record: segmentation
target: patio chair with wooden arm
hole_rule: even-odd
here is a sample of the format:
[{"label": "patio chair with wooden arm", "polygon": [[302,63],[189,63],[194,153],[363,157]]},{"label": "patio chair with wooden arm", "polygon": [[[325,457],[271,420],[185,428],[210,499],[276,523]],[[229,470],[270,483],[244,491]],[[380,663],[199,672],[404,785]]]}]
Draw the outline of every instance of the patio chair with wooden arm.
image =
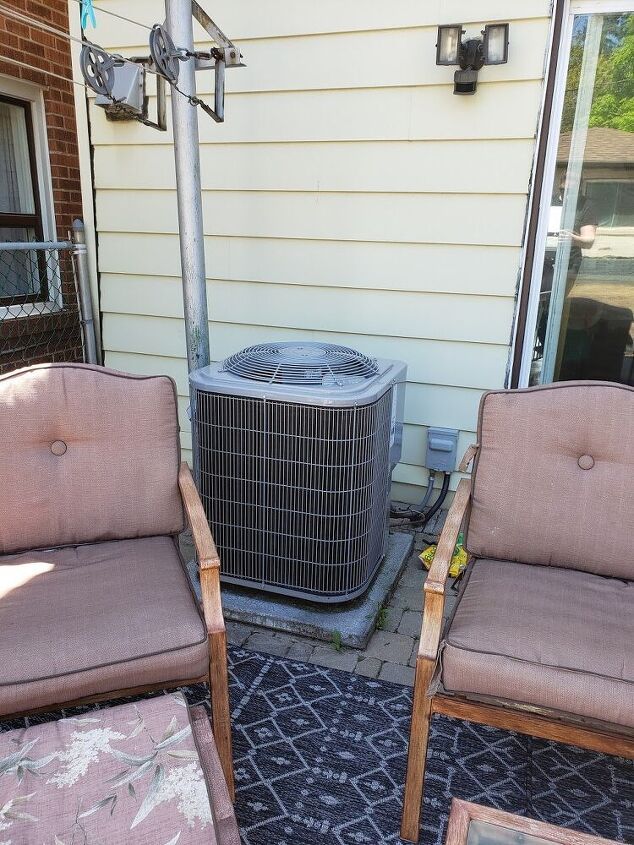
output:
[{"label": "patio chair with wooden arm", "polygon": [[[562,382],[535,388],[485,393],[480,404],[477,447],[471,447],[459,468],[464,472],[475,454],[472,480],[461,479],[424,586],[424,614],[417,661],[401,835],[407,841],[418,842],[427,748],[432,715],[439,714],[634,759],[634,545],[634,388],[609,382]],[[450,563],[460,528],[466,520],[465,541],[470,557],[455,611],[443,631],[443,610]]]},{"label": "patio chair with wooden arm", "polygon": [[[225,627],[221,607],[218,554],[188,466],[181,463],[175,382],[166,376],[134,376],[95,366],[78,364],[45,364],[0,376],[0,496],[0,716],[8,717],[202,682],[210,686],[213,732],[229,790],[234,796]],[[177,542],[186,520],[190,523],[198,559],[202,594],[202,611],[197,604]]]}]

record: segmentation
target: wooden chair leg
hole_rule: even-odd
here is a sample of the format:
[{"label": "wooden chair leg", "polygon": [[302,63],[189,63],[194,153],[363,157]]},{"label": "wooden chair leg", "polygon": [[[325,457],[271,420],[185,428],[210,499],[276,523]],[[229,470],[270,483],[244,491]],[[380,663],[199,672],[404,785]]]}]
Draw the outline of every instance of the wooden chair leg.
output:
[{"label": "wooden chair leg", "polygon": [[413,700],[413,705],[409,744],[407,769],[400,838],[410,842],[417,843],[419,839],[420,819],[422,805],[426,759],[430,727],[432,698],[427,696],[430,672],[426,660],[420,657],[417,661]]},{"label": "wooden chair leg", "polygon": [[235,787],[233,767],[230,707],[229,702],[226,640],[226,635],[224,630],[209,634],[210,662],[210,687],[213,734],[226,781],[231,800],[235,801]]}]

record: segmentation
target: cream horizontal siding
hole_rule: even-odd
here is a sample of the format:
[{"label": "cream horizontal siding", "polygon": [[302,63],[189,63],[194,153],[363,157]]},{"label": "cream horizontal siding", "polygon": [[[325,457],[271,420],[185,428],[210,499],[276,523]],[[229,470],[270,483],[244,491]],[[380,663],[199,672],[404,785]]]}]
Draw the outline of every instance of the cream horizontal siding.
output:
[{"label": "cream horizontal siding", "polygon": [[[432,424],[460,429],[459,451],[472,442],[481,391],[504,385],[550,20],[548,0],[511,4],[497,0],[439,0],[423,4],[416,0],[387,4],[382,0],[240,0],[220,0],[207,10],[241,47],[248,67],[227,72],[226,124],[217,125],[200,113],[201,160],[212,356],[216,361],[247,345],[267,340],[320,339],[354,346],[373,356],[404,359],[408,364],[403,460],[394,472],[394,494],[414,501],[428,478],[424,465],[426,429]],[[185,456],[191,447],[171,128],[162,134],[135,123],[112,123],[90,102],[104,346],[108,365],[140,373],[166,372],[176,378]],[[435,66],[436,25],[462,21],[469,35],[495,20],[510,20],[510,63],[483,69],[475,97],[452,96],[452,69]],[[127,55],[147,52],[144,30],[98,12],[99,43]],[[122,0],[100,0],[103,7],[151,24],[164,18],[162,1],[137,0],[133,10]],[[208,97],[212,75],[198,75],[199,90]],[[150,109],[156,105],[150,84]]]},{"label": "cream horizontal siding", "polygon": [[[364,340],[364,351],[377,357],[395,358],[399,356],[408,362],[408,378],[412,383],[437,384],[452,387],[470,387],[482,390],[503,380],[507,359],[507,347],[499,345],[462,343],[422,339],[367,335]],[[107,348],[118,353],[129,351],[145,357],[146,366],[151,366],[149,359],[157,356],[175,358],[178,365],[184,364],[180,352],[184,337],[183,320],[111,313],[106,324],[108,337]],[[212,358],[220,360],[237,350],[262,340],[262,324],[254,325],[214,323],[211,344]],[[266,326],[266,337],[272,340],[287,341],[306,339],[328,341],[336,343],[351,343],[354,339],[348,335],[322,331],[280,328]],[[464,366],[467,356],[472,364],[469,368]]]},{"label": "cream horizontal siding", "polygon": [[[423,243],[460,243],[518,247],[521,243],[525,202],[523,197],[502,195],[408,194],[386,193],[262,192],[233,191],[222,192],[222,196],[203,191],[203,211],[206,234],[233,236]],[[98,227],[101,231],[126,232],[176,233],[178,223],[173,191],[105,191],[97,193],[96,207]],[[469,221],[468,227],[456,227],[457,215],[464,215]]]},{"label": "cream horizontal siding", "polygon": [[[465,341],[473,343],[505,344],[508,339],[507,325],[512,318],[513,303],[509,297],[487,297],[464,295],[453,298],[442,294],[405,291],[368,290],[330,287],[321,287],[230,281],[208,282],[208,300],[213,303],[214,321],[233,324],[237,312],[242,323],[264,325],[270,327],[311,329],[327,324],[330,331],[350,334],[395,336],[400,338],[421,337],[443,341]],[[181,318],[183,313],[180,279],[102,275],[103,292],[103,308],[109,313],[129,313],[132,299],[136,314],[149,316]],[[420,322],[412,316],[418,312],[425,317]],[[295,314],[291,307],[294,302],[301,313]]]},{"label": "cream horizontal siding", "polygon": [[[542,89],[540,80],[481,82],[476,97],[453,97],[451,85],[392,88],[362,88],[327,91],[322,90],[229,94],[226,99],[226,122],[218,125],[209,119],[200,121],[200,140],[205,146],[226,143],[300,142],[437,140],[530,139],[534,135]],[[108,121],[102,112],[91,104],[93,142],[99,145],[162,145],[171,140],[171,130],[165,133],[153,131],[138,123],[121,123]],[[450,67],[447,71],[449,80],[453,71]],[[227,73],[241,73],[240,68]]]},{"label": "cream horizontal siding", "polygon": [[[342,142],[289,144],[281,143],[255,144],[216,144],[212,155],[205,156],[201,163],[202,188],[211,191],[323,191],[328,192],[463,193],[467,179],[473,192],[480,194],[525,194],[533,147],[529,139],[510,140],[442,141],[369,141],[356,143]],[[140,147],[102,146],[95,150],[95,167],[98,189],[175,189],[175,176],[172,145],[165,144]],[[499,160],[503,155],[504,167],[490,169],[491,159]]]},{"label": "cream horizontal siding", "polygon": [[[474,24],[473,30],[482,22],[546,19],[550,13],[551,0],[530,0],[520,3],[510,3],[506,0],[480,0],[476,3],[463,0],[434,0],[421,4],[419,0],[399,0],[388,9],[384,0],[322,0],[318,3],[277,0],[213,0],[213,17],[236,43],[248,40],[319,34],[428,27],[459,22]],[[100,0],[99,5],[121,15],[143,22],[161,20],[157,15],[163,11],[154,0],[135,0],[133,16],[129,0]],[[117,44],[128,49],[138,45],[139,31],[136,27],[127,27],[114,18],[102,14],[99,18],[99,33],[104,43]]]},{"label": "cream horizontal siding", "polygon": [[[208,236],[205,241],[207,269],[215,278],[229,280],[393,290],[405,290],[501,296],[514,296],[520,252],[519,247],[501,247],[493,249],[489,246],[457,244],[411,244],[407,243],[269,238],[226,237]],[[131,275],[178,276],[180,272],[180,255],[177,235],[152,235],[145,233],[111,233],[102,231],[100,238],[100,267],[103,272]]]}]

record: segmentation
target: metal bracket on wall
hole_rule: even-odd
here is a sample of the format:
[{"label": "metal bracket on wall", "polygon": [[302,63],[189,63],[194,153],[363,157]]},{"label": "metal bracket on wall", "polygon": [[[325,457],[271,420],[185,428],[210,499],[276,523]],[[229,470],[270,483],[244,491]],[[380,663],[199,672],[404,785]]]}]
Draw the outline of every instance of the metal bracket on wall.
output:
[{"label": "metal bracket on wall", "polygon": [[245,66],[242,60],[242,55],[237,47],[220,29],[206,12],[202,8],[196,0],[192,0],[192,15],[211,37],[224,53],[224,61],[227,66]]},{"label": "metal bracket on wall", "polygon": [[202,57],[197,57],[195,67],[197,71],[213,68],[214,72],[214,109],[199,100],[202,109],[217,122],[224,122],[224,116],[225,68],[230,67],[243,67],[242,56],[238,47],[232,42],[228,38],[199,4],[196,0],[192,0],[192,15],[219,47],[211,50],[209,59]]}]

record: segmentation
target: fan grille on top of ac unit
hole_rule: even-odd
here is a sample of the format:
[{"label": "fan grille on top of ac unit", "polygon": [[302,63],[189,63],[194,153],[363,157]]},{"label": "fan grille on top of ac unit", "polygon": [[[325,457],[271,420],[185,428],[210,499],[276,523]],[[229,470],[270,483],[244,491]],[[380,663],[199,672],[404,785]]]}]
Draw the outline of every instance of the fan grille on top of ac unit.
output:
[{"label": "fan grille on top of ac unit", "polygon": [[223,361],[223,369],[243,378],[263,382],[284,384],[322,385],[330,375],[334,386],[352,377],[365,378],[375,375],[378,371],[377,362],[353,349],[338,345],[314,342],[282,342],[257,345],[242,350]]}]

